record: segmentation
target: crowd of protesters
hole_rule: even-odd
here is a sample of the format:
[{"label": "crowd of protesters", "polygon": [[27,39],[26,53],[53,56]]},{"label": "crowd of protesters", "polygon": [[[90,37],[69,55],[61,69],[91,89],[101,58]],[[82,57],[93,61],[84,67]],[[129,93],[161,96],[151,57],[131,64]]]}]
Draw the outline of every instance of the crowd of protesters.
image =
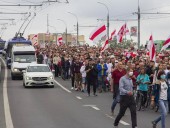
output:
[{"label": "crowd of protesters", "polygon": [[[156,62],[150,60],[148,55],[146,49],[140,50],[135,51],[133,47],[128,49],[118,48],[108,48],[104,53],[100,53],[100,49],[98,47],[94,46],[91,47],[86,45],[82,46],[70,46],[64,45],[60,46],[54,45],[48,45],[44,48],[36,47],[37,55],[37,63],[45,63],[49,65],[49,66],[54,72],[55,77],[60,77],[64,80],[71,79],[70,86],[71,84],[71,89],[78,91],[87,92],[88,96],[90,96],[90,91],[91,85],[93,88],[93,95],[97,97],[97,93],[100,93],[108,91],[113,92],[113,103],[111,107],[111,111],[113,115],[116,104],[120,101],[120,97],[119,86],[121,77],[125,75],[128,68],[132,70],[131,78],[133,83],[134,89],[140,90],[144,97],[142,104],[142,110],[146,109],[144,108],[147,98],[147,93],[150,85],[155,85],[153,92],[153,99],[155,103],[159,103],[160,107],[162,111],[161,116],[156,120],[152,122],[155,127],[158,121],[162,120],[162,128],[164,128],[165,121],[164,117],[166,116],[167,112],[170,111],[170,78],[170,52],[166,51],[162,53],[157,53],[156,58]],[[136,54],[130,56],[124,53],[128,51],[129,52],[135,52]],[[167,105],[169,106],[169,110],[168,109]]]}]

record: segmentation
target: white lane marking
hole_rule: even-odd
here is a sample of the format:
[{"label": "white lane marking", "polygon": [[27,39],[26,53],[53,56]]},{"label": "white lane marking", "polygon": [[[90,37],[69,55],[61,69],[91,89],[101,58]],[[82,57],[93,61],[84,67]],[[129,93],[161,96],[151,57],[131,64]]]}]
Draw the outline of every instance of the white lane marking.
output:
[{"label": "white lane marking", "polygon": [[75,97],[80,100],[82,99],[82,98],[78,96]]},{"label": "white lane marking", "polygon": [[82,105],[85,107],[95,107],[97,105]]},{"label": "white lane marking", "polygon": [[[120,120],[120,123],[126,126],[127,126],[131,125],[122,120]],[[111,116],[107,114],[105,114],[106,116],[112,119],[116,119]]]},{"label": "white lane marking", "polygon": [[82,105],[85,107],[90,107],[96,110],[101,110],[97,107],[95,106],[97,105]]},{"label": "white lane marking", "polygon": [[101,110],[97,107],[93,106],[92,108],[96,110]]},{"label": "white lane marking", "polygon": [[8,97],[7,86],[7,77],[8,71],[7,73],[6,65],[3,59],[1,58],[0,58],[2,61],[5,67],[3,68],[5,68],[5,72],[3,86],[3,97],[4,101],[3,99],[4,103],[4,107],[5,115],[6,128],[14,128],[13,123],[11,116],[10,108],[9,103]]},{"label": "white lane marking", "polygon": [[54,80],[56,84],[62,88],[64,90],[69,93],[73,93],[72,92],[60,84],[60,83],[55,80]]}]

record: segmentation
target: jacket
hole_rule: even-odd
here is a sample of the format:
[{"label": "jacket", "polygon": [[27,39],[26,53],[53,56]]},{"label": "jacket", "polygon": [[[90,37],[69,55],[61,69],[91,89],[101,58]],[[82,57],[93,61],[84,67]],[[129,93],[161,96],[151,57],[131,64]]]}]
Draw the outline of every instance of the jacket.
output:
[{"label": "jacket", "polygon": [[102,70],[102,66],[99,62],[99,64],[97,64],[98,76],[103,76],[101,75],[106,76],[107,75],[106,70],[107,72],[108,68],[106,64],[105,63]]}]

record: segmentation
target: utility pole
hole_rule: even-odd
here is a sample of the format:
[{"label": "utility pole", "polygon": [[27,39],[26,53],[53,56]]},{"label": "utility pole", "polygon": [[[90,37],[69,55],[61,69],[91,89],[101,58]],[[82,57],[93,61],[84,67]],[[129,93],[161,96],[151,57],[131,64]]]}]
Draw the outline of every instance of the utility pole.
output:
[{"label": "utility pole", "polygon": [[49,33],[49,22],[48,13],[47,16],[47,33]]},{"label": "utility pole", "polygon": [[170,13],[158,13],[160,12],[154,13],[141,13],[140,11],[140,7],[139,0],[138,1],[138,12],[133,13],[133,14],[137,14],[138,16],[138,50],[140,47],[140,40],[141,42],[140,37],[140,25],[141,21],[140,23],[141,19],[141,14],[147,14],[145,15],[152,14],[150,15],[157,14],[164,14],[162,15],[167,14],[169,15]]},{"label": "utility pole", "polygon": [[109,41],[109,9],[107,5],[101,2],[96,2],[98,3],[105,6],[108,12],[107,15],[107,31],[108,43]]},{"label": "utility pole", "polygon": [[140,9],[139,0],[138,1],[138,50],[140,47],[140,17],[141,19],[140,13]]}]

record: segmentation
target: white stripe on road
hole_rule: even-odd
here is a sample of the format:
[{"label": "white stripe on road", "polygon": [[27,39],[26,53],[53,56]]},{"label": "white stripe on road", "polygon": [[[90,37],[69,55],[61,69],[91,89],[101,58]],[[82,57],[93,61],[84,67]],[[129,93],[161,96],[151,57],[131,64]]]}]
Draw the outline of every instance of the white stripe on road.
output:
[{"label": "white stripe on road", "polygon": [[73,93],[72,92],[60,84],[60,83],[55,80],[54,80],[56,84],[62,88],[64,90],[69,93]]},{"label": "white stripe on road", "polygon": [[[127,126],[131,125],[129,124],[124,121],[120,120],[120,123],[126,126]],[[113,117],[107,114],[105,114],[106,116],[112,119],[115,119]]]},{"label": "white stripe on road", "polygon": [[6,67],[6,65],[3,59],[1,58],[0,58],[2,61],[4,65],[5,71],[4,79],[3,86],[3,94],[4,108],[5,116],[6,128],[14,128],[11,116],[9,103],[7,89],[7,72],[8,74]]},{"label": "white stripe on road", "polygon": [[96,110],[101,110],[97,107],[95,106],[97,105],[82,105],[85,107],[90,107]]},{"label": "white stripe on road", "polygon": [[97,107],[93,106],[92,108],[96,110],[101,110]]},{"label": "white stripe on road", "polygon": [[82,98],[78,96],[75,97],[80,100],[82,99]]}]

